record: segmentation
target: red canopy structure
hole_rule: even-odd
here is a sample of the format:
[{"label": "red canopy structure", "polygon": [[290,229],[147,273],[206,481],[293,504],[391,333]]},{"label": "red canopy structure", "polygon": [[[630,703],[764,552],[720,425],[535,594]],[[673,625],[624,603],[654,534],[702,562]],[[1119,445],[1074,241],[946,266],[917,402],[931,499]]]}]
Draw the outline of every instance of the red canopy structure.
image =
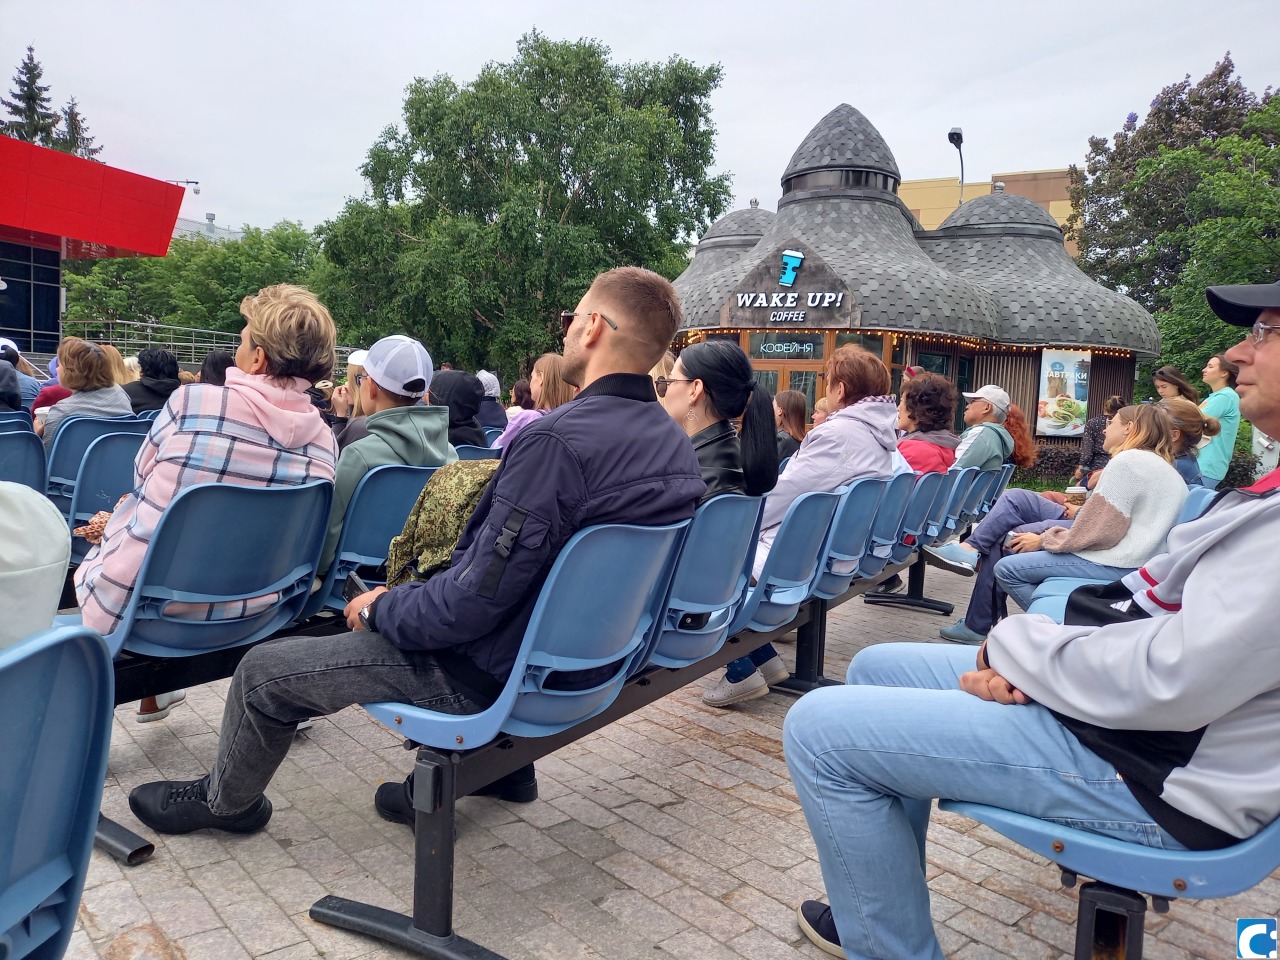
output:
[{"label": "red canopy structure", "polygon": [[165,256],[185,191],[182,187],[0,135],[0,240],[60,251],[64,259],[84,259],[142,255]]}]

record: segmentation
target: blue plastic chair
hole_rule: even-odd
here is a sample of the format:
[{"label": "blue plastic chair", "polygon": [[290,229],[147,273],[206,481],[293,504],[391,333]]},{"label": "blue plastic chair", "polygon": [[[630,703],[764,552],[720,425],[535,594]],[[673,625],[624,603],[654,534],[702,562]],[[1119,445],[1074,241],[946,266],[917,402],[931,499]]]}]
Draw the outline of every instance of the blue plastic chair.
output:
[{"label": "blue plastic chair", "polygon": [[[128,433],[114,433],[99,437],[88,446],[76,478],[68,510],[68,523],[72,530],[84,524],[96,513],[103,510],[112,511],[120,498],[134,489],[135,475],[134,467],[140,445],[138,435]],[[72,565],[80,564],[91,546],[83,538],[72,538]]]},{"label": "blue plastic chair", "polygon": [[[894,476],[888,483],[875,515],[867,548],[859,561],[857,574],[860,578],[869,579],[879,575],[887,564],[892,560],[903,535],[903,528],[907,512],[916,494],[917,476],[911,472]],[[913,548],[906,547],[904,557],[909,556]]]},{"label": "blue plastic chair", "polygon": [[58,960],[64,955],[73,930],[88,867],[106,773],[114,694],[111,658],[101,636],[82,627],[64,627],[45,631],[0,652],[0,728],[7,732],[0,746],[0,880],[0,955],[10,960]]},{"label": "blue plastic chair", "polygon": [[[409,704],[371,703],[363,705],[374,718],[414,742],[439,749],[470,749],[488,743],[500,733],[526,737],[551,736],[602,712],[613,703],[631,671],[635,658],[643,655],[654,623],[653,614],[669,587],[673,556],[690,521],[659,527],[608,525],[585,528],[573,536],[559,554],[541,590],[509,679],[494,704],[482,713],[460,716],[438,713]],[[600,668],[616,666],[609,678],[585,691],[556,689],[556,673]]]},{"label": "blue plastic chair", "polygon": [[778,470],[780,476],[784,471],[791,458],[789,455],[788,457],[783,458],[779,461]]},{"label": "blue plastic chair", "polygon": [[849,486],[837,510],[819,567],[819,572],[813,588],[813,595],[825,600],[835,599],[847,591],[853,579],[858,573],[859,565],[868,548],[872,530],[880,504],[891,483],[887,479],[868,478],[855,481]]},{"label": "blue plastic chair", "polygon": [[760,573],[728,631],[731,636],[747,628],[759,632],[768,632],[794,619],[801,604],[808,598],[819,571],[819,563],[832,521],[842,496],[840,492],[810,492],[797,497],[785,514]]},{"label": "blue plastic chair", "polygon": [[24,409],[15,411],[0,411],[0,433],[12,431],[33,431],[33,421],[30,413]]},{"label": "blue plastic chair", "polygon": [[[1214,899],[1232,896],[1258,885],[1280,866],[1280,820],[1274,821],[1253,837],[1225,849],[1210,851],[1165,850],[1126,842],[979,803],[940,800],[938,807],[968,816],[1051,861],[1072,875],[1063,879],[1073,885],[1076,873],[1118,889],[1120,895],[1129,894],[1137,929],[1128,931],[1129,943],[1141,950],[1143,902],[1140,893],[1162,898]],[[1077,929],[1076,956],[1091,957],[1094,902],[1087,883],[1081,892]],[[1131,951],[1122,955],[1132,957],[1140,955]]]},{"label": "blue plastic chair", "polygon": [[483,429],[484,437],[491,448],[493,444],[501,435],[504,431],[502,427],[486,426]]},{"label": "blue plastic chair", "polygon": [[1188,488],[1188,494],[1178,517],[1178,523],[1183,523],[1198,518],[1205,510],[1218,493],[1202,486],[1196,485]]},{"label": "blue plastic chair", "polygon": [[136,414],[137,419],[153,421],[157,418],[161,410],[157,409],[153,410],[143,411]]},{"label": "blue plastic chair", "polygon": [[500,459],[502,452],[502,448],[482,447],[471,445],[460,445],[455,447],[458,459],[467,460]]},{"label": "blue plastic chair", "polygon": [[33,431],[16,431],[10,432],[0,432],[0,481],[19,483],[30,487],[40,493],[46,493],[46,466],[45,451],[41,440]]},{"label": "blue plastic chair", "polygon": [[1000,482],[1002,470],[981,471],[975,475],[963,499],[959,514],[958,527],[962,531],[977,522],[983,515],[982,509],[993,486]]},{"label": "blue plastic chair", "polygon": [[[324,609],[341,610],[347,605],[343,593],[349,574],[362,567],[379,566],[385,561],[391,539],[402,532],[404,523],[428,480],[437,468],[401,465],[385,465],[369,471],[359,481],[349,502],[333,562],[325,574],[321,587],[312,595],[302,613],[304,619]],[[367,580],[370,586],[379,585],[371,580]]]},{"label": "blue plastic chair", "polygon": [[[296,486],[248,487],[225,483],[201,484],[182,490],[163,513],[143,559],[132,594],[118,628],[105,638],[113,656],[121,650],[158,657],[181,657],[257,642],[298,619],[309,596],[324,538],[333,485],[323,479]],[[253,615],[207,620],[188,619],[165,613],[169,602],[212,604],[257,598],[276,593],[275,602]],[[64,623],[78,622],[78,616],[57,618]]]},{"label": "blue plastic chair", "polygon": [[681,668],[713,654],[722,646],[729,633],[730,624],[747,595],[763,509],[763,499],[730,494],[712,498],[697,509],[682,546],[665,609],[648,662],[666,668]]},{"label": "blue plastic chair", "polygon": [[1015,465],[1010,463],[1002,466],[997,480],[992,486],[983,501],[980,515],[984,516],[989,513],[999,496],[1003,494],[1007,488],[1015,469]]},{"label": "blue plastic chair", "polygon": [[115,418],[102,418],[75,416],[64,419],[58,426],[48,458],[47,495],[64,516],[69,516],[76,477],[89,445],[95,440],[110,433],[127,433],[136,435],[139,449],[143,438],[150,430],[151,422],[138,419],[132,416]]},{"label": "blue plastic chair", "polygon": [[[925,539],[931,516],[936,504],[945,503],[948,481],[946,473],[930,472],[917,477],[909,475],[915,486],[908,491],[909,497],[897,527],[894,531],[888,561],[897,564],[905,563],[921,546],[921,540]],[[939,507],[938,512],[940,516],[944,507]]]},{"label": "blue plastic chair", "polygon": [[929,523],[921,546],[939,543],[958,535],[961,530],[961,515],[969,490],[981,472],[975,467],[947,471],[943,489],[940,493],[939,501],[931,512]]}]

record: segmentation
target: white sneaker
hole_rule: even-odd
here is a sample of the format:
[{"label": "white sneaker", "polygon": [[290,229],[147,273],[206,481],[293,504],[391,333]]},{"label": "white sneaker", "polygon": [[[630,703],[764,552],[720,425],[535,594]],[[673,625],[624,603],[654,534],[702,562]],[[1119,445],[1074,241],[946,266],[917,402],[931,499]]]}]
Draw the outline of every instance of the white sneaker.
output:
[{"label": "white sneaker", "polygon": [[757,668],[768,686],[776,685],[790,678],[792,673],[780,656],[775,656]]},{"label": "white sneaker", "polygon": [[735,683],[727,680],[727,673],[709,686],[704,692],[702,699],[705,704],[718,707],[725,707],[736,703],[763,697],[769,694],[769,687],[764,677],[757,671],[741,681]]},{"label": "white sneaker", "polygon": [[158,695],[155,698],[157,709],[152,711],[142,712],[140,702],[140,708],[135,718],[137,723],[145,723],[158,721],[167,717],[171,712],[173,708],[185,700],[186,693],[185,689],[182,689]]}]

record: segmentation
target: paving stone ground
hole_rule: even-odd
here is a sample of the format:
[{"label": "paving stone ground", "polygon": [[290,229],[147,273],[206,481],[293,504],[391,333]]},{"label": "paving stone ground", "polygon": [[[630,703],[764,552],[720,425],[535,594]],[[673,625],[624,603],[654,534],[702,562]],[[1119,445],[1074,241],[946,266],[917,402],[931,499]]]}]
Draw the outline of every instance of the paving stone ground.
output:
[{"label": "paving stone ground", "polygon": [[[782,758],[781,725],[793,697],[779,693],[724,711],[702,705],[699,682],[539,762],[540,799],[525,806],[472,797],[459,802],[455,921],[458,932],[513,960],[772,959],[825,957],[798,931],[793,914],[799,901],[824,895],[817,857]],[[331,893],[407,912],[412,880],[412,833],[377,817],[370,802],[376,784],[404,777],[413,759],[395,736],[353,707],[302,733],[268,791],[276,812],[266,831],[247,838],[200,834],[157,839],[154,859],[130,869],[95,851],[69,955],[70,960],[288,960],[382,958],[408,954],[308,919],[313,901]],[[964,817],[935,810],[927,851],[934,920],[947,957],[964,960],[1000,957],[1052,960],[1071,955],[1076,901],[1049,863]],[[137,829],[126,800],[129,789],[152,779],[197,777],[213,763],[227,682],[190,690],[187,701],[165,721],[138,726],[128,706],[117,710],[103,808],[107,815]],[[1148,960],[1212,960],[1232,956],[1236,917],[1275,917],[1280,911],[1280,872],[1250,892],[1224,901],[1176,902],[1167,916],[1148,915],[1146,949]],[[854,652],[870,643],[931,639],[950,618],[903,608],[869,606],[856,599],[831,612],[826,675],[841,679]],[[963,608],[971,581],[931,568],[928,592]]]}]

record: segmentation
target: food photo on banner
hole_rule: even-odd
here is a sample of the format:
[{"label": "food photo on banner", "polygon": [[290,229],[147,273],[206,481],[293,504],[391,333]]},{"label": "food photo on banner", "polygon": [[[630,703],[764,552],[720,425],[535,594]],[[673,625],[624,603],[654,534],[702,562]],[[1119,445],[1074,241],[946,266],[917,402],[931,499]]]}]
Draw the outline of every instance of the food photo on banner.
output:
[{"label": "food photo on banner", "polygon": [[1068,350],[1044,349],[1042,355],[1036,434],[1042,436],[1073,437],[1082,436],[1087,413],[1090,359],[1092,353],[1087,350]]}]

